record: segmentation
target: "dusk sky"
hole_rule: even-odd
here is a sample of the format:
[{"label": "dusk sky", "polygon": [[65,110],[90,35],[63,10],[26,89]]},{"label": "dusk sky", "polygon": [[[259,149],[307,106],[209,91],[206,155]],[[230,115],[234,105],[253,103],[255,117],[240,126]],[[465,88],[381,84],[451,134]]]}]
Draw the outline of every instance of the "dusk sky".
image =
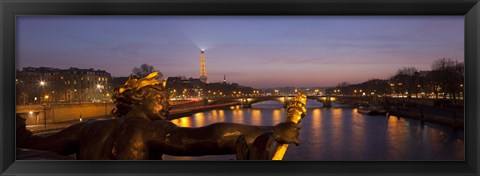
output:
[{"label": "dusk sky", "polygon": [[464,62],[464,16],[458,16],[382,16],[297,16],[293,17],[281,16],[249,16],[241,17],[225,16],[221,17],[207,16],[30,16],[19,16],[17,20],[17,68],[42,66],[66,69],[70,67],[99,69],[107,71],[116,77],[130,75],[132,68],[147,63],[158,69],[167,77],[172,76],[199,77],[200,67],[200,50],[204,47],[208,80],[212,82],[221,82],[226,74],[227,81],[257,88],[292,86],[299,87],[333,86],[343,81],[358,83],[374,78],[388,79],[401,67],[413,66],[421,70],[429,70],[433,61],[442,58],[449,58]]}]

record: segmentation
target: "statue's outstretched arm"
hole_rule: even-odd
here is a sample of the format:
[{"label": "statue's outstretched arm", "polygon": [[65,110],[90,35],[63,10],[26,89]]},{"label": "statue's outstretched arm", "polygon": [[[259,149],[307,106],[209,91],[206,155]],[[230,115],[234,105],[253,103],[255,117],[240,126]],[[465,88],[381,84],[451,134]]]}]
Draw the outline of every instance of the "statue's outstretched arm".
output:
[{"label": "statue's outstretched arm", "polygon": [[[23,139],[21,143],[18,143],[19,136],[17,136],[17,147],[23,147],[31,149],[45,150],[54,152],[63,155],[68,155],[76,153],[78,149],[79,145],[80,134],[82,131],[84,124],[80,123],[66,128],[61,131],[49,136],[45,137],[33,135],[27,131],[23,134]],[[18,134],[18,128],[17,131]]]},{"label": "statue's outstretched arm", "polygon": [[228,154],[235,154],[235,145],[237,140],[240,136],[244,136],[248,146],[250,146],[257,137],[265,133],[270,132],[274,133],[277,140],[286,143],[298,143],[298,131],[299,129],[297,125],[292,123],[282,123],[276,126],[254,126],[232,123],[216,123],[204,127],[194,128],[187,128],[177,127],[164,134],[165,137],[161,143],[161,151],[166,154],[170,155],[185,156],[217,155]]}]

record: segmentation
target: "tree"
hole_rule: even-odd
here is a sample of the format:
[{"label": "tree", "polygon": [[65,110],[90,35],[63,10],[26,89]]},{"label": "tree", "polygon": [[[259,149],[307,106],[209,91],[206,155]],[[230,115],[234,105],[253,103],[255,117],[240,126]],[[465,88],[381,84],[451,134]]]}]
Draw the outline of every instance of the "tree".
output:
[{"label": "tree", "polygon": [[164,76],[163,75],[160,71],[155,69],[152,65],[149,65],[145,63],[146,64],[143,64],[139,67],[134,67],[132,70],[132,75],[133,75],[138,78],[142,78],[148,75],[153,72],[157,71],[158,73],[158,79],[160,79]]},{"label": "tree", "polygon": [[434,83],[436,83],[442,90],[444,94],[444,98],[446,98],[448,93],[452,98],[456,104],[456,94],[462,91],[464,82],[464,63],[459,63],[455,60],[447,58],[443,58],[435,61],[432,65],[432,70],[433,74],[432,78]]},{"label": "tree", "polygon": [[410,95],[413,93],[417,95],[419,91],[419,86],[418,88],[419,80],[419,74],[418,70],[414,67],[404,67],[400,69],[399,69],[395,75],[391,78],[390,77],[390,82],[394,84],[394,88],[395,92],[402,94],[404,93],[407,94],[407,97],[410,98]]},{"label": "tree", "polygon": [[457,78],[456,80],[458,81],[457,85],[460,84],[460,86],[457,86],[458,90],[458,92],[462,92],[462,94],[459,96],[462,96],[463,99],[464,92],[463,87],[464,89],[465,71],[465,67],[464,62],[460,62],[462,63],[457,63],[455,67],[455,74]]},{"label": "tree", "polygon": [[345,81],[340,83],[336,86],[337,91],[338,90],[340,90],[340,93],[338,94],[343,94],[347,95],[351,93],[350,83],[349,83]]}]

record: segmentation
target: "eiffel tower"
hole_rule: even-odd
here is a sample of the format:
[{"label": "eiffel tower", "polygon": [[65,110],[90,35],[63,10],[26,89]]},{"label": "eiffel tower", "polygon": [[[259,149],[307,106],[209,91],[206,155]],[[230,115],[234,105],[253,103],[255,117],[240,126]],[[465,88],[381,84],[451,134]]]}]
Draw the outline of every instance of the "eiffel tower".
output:
[{"label": "eiffel tower", "polygon": [[199,79],[204,83],[208,83],[207,75],[206,70],[205,62],[204,53],[204,49],[202,49],[201,52],[201,64],[200,73],[200,77]]}]

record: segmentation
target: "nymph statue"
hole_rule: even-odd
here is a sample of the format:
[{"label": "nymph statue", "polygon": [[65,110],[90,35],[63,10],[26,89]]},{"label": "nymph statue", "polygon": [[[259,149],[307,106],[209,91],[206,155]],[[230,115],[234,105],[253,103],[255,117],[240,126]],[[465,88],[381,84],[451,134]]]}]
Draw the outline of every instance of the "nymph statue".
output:
[{"label": "nymph statue", "polygon": [[[64,156],[76,154],[76,159],[83,160],[138,160],[161,159],[162,154],[177,156],[191,156],[237,154],[237,159],[252,159],[249,155],[256,148],[268,145],[272,142],[283,144],[299,144],[299,125],[291,121],[280,123],[274,126],[255,126],[232,123],[217,123],[202,127],[194,128],[179,127],[166,119],[171,108],[168,94],[165,87],[165,82],[157,79],[158,73],[154,72],[145,77],[138,79],[131,76],[127,82],[115,90],[112,98],[117,107],[112,111],[114,118],[109,120],[95,120],[79,123],[68,127],[52,135],[44,137],[34,135],[25,128],[25,122],[17,119],[17,148],[23,148],[50,151]],[[260,139],[262,135],[271,142],[267,144]],[[265,157],[256,157],[256,159],[269,159],[270,155],[268,153]],[[297,115],[302,115],[305,111],[296,109]]]}]

